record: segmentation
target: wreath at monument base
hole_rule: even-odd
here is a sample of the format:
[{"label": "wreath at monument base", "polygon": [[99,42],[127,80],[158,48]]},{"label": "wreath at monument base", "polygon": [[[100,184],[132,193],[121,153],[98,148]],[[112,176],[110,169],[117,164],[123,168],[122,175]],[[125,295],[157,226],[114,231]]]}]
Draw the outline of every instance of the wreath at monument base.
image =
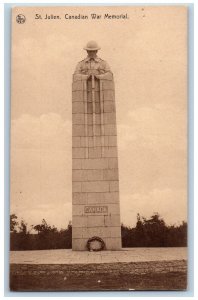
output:
[{"label": "wreath at monument base", "polygon": [[93,237],[88,239],[87,243],[87,247],[89,251],[101,251],[105,249],[105,242],[99,237],[95,236]]}]

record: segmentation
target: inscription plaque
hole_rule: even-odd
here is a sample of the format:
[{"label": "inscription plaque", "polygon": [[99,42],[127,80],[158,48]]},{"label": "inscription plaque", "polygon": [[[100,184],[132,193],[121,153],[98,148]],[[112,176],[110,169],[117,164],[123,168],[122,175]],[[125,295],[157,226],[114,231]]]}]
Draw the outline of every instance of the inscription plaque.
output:
[{"label": "inscription plaque", "polygon": [[108,206],[85,206],[84,208],[84,212],[87,214],[108,214]]}]

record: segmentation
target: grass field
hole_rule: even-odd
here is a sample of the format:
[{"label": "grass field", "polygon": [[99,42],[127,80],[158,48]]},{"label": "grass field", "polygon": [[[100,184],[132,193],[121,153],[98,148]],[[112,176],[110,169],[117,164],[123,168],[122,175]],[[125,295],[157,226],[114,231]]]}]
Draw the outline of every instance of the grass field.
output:
[{"label": "grass field", "polygon": [[157,291],[166,290],[185,290],[187,287],[187,275],[185,271],[177,272],[174,271],[170,272],[147,272],[144,274],[136,274],[132,271],[122,267],[114,269],[113,270],[109,264],[109,271],[107,265],[105,270],[96,268],[92,267],[86,267],[82,268],[75,266],[75,269],[71,270],[63,269],[65,270],[45,268],[45,271],[36,271],[35,267],[30,271],[18,272],[11,272],[10,277],[10,289],[13,291],[89,291],[128,290],[159,290]]}]

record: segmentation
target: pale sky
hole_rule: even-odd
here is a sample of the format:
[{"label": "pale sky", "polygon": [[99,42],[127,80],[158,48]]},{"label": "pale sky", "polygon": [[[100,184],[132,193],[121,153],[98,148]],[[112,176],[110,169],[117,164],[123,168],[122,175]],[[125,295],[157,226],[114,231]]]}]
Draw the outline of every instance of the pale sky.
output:
[{"label": "pale sky", "polygon": [[[154,212],[158,212],[168,224],[178,223],[187,218],[187,110],[187,53],[187,11],[185,7],[139,7],[84,7],[16,8],[13,14],[12,49],[11,151],[11,212],[16,213],[19,218],[23,218],[30,224],[37,224],[44,218],[52,225],[64,228],[72,218],[71,175],[71,133],[71,92],[72,74],[78,61],[87,56],[83,48],[89,40],[96,40],[101,47],[97,55],[108,62],[114,75],[115,86],[118,138],[121,221],[126,225],[135,226],[137,213],[148,218]],[[113,20],[64,20],[65,13],[74,14],[106,13],[119,14],[128,12],[129,19]],[[46,13],[61,16],[61,20],[34,20],[35,13],[41,14],[44,18]],[[26,15],[26,24],[17,24],[15,20],[18,13]]]}]

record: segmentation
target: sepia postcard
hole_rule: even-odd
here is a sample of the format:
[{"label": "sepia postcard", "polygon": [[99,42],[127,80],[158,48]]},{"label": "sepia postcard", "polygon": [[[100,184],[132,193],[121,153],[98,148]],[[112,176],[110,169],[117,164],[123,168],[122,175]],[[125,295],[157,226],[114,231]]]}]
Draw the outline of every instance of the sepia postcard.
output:
[{"label": "sepia postcard", "polygon": [[187,192],[187,67],[187,21],[188,7],[184,5],[170,6],[129,6],[12,6],[11,58],[11,149],[10,164],[11,168],[10,189],[10,291],[17,291],[164,291],[184,291],[188,288],[187,275],[187,209],[188,205]]}]

